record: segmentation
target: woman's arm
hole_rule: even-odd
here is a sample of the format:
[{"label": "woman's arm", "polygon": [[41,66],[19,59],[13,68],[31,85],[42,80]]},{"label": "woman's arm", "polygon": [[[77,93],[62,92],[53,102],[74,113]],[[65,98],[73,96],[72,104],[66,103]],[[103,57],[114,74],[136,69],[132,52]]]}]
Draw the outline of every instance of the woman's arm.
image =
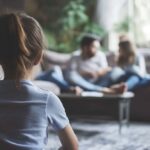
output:
[{"label": "woman's arm", "polygon": [[68,124],[65,128],[59,131],[58,130],[58,135],[60,139],[62,146],[59,150],[78,150],[78,140],[71,126],[69,125]]}]

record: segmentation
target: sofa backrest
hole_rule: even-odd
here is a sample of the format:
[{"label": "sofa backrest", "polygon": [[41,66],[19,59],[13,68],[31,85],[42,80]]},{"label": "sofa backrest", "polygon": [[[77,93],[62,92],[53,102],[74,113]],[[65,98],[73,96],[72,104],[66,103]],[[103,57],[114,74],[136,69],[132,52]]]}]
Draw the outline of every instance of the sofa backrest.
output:
[{"label": "sofa backrest", "polygon": [[62,67],[60,68],[64,68],[67,64],[71,57],[71,54],[67,53],[69,54],[64,53],[60,53],[48,50],[45,50],[43,56],[42,68],[43,70],[47,70],[49,69],[55,65],[58,65]]},{"label": "sofa backrest", "polygon": [[149,73],[150,75],[150,49],[146,48],[140,48],[139,50],[138,48],[138,53],[139,51],[140,55],[143,55],[145,60],[146,68],[147,73]]},{"label": "sofa backrest", "polygon": [[[44,55],[43,59],[44,58],[43,64],[42,66],[44,70],[50,69],[53,65],[60,65],[62,68],[66,66],[66,65],[70,59],[71,58],[71,54],[67,54],[55,52],[49,51],[45,51]],[[146,49],[142,48],[143,49],[137,49],[137,50],[139,54],[144,56],[146,67],[147,74],[148,73],[150,73],[150,49]],[[113,67],[117,64],[116,63],[117,54],[111,51],[107,51],[109,52],[106,52],[106,57],[108,61],[109,66]]]},{"label": "sofa backrest", "polygon": [[1,81],[4,77],[4,73],[2,68],[0,64],[0,79]]},{"label": "sofa backrest", "polygon": [[[54,65],[58,65],[62,67],[63,68],[65,68],[71,57],[71,54],[67,54],[55,52],[47,50],[44,51],[44,52],[42,65],[42,69],[47,70],[54,66]],[[138,49],[138,53],[139,51],[140,55],[143,55],[146,63],[145,62],[146,66],[146,69],[147,73],[150,73],[150,49]],[[106,57],[108,61],[109,66],[114,67],[116,64],[116,57],[117,57],[116,53],[110,51],[106,53]],[[40,66],[38,66],[36,67],[35,68],[33,72],[32,77],[33,79],[40,71],[41,73],[41,68]],[[0,65],[0,79],[3,79],[3,71]]]}]

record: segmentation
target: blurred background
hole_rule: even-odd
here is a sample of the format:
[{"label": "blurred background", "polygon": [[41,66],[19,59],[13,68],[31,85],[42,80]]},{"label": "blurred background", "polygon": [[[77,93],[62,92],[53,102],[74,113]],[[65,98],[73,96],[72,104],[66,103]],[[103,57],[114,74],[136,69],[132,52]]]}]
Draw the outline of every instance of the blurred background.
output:
[{"label": "blurred background", "polygon": [[61,1],[53,0],[12,0],[14,1],[6,0],[0,0],[0,10],[4,11],[8,9],[19,10],[24,11],[30,15],[34,17],[39,21],[43,28],[48,41],[48,48],[55,51],[67,53],[67,52],[71,52],[77,48],[78,48],[80,39],[84,33],[88,32],[97,34],[101,37],[102,41],[103,50],[110,50],[114,51],[117,50],[118,36],[125,33],[129,35],[139,48],[150,48],[150,37],[149,39],[150,31],[150,22],[149,18],[150,9],[149,0],[87,0],[59,0]]},{"label": "blurred background", "polygon": [[[9,10],[26,12],[28,14],[36,18],[40,23],[44,31],[47,40],[48,50],[49,50],[66,54],[60,55],[50,54],[51,63],[62,65],[66,65],[71,56],[70,54],[79,47],[79,42],[83,34],[88,33],[94,33],[101,37],[102,41],[102,50],[106,52],[110,51],[114,52],[118,50],[118,37],[123,34],[127,34],[132,39],[136,45],[138,50],[146,51],[143,56],[145,56],[147,72],[150,73],[150,21],[149,17],[150,11],[150,0],[0,0],[0,12],[10,11]],[[74,113],[78,116],[75,120],[71,120],[72,125],[80,141],[80,150],[133,150],[150,150],[150,145],[149,141],[150,137],[150,130],[149,126],[150,118],[149,106],[150,88],[145,89],[137,91],[134,99],[131,104],[131,122],[133,118],[137,121],[148,121],[148,123],[132,123],[129,128],[124,128],[122,136],[118,131],[118,123],[116,120],[118,116],[118,103],[115,101],[98,101],[93,103],[93,98],[91,102],[72,99],[73,100],[65,103],[66,110]],[[58,142],[58,138],[55,133],[51,130],[49,140],[48,147],[52,147],[52,150],[56,150],[59,146]],[[113,116],[115,121],[112,122],[102,121],[104,118],[103,114],[109,117]],[[82,110],[84,115],[86,114],[87,118],[79,119],[82,114]],[[53,90],[59,91],[58,87],[54,86]],[[113,62],[110,56],[108,57],[109,62]],[[100,118],[96,119],[96,114]],[[93,115],[94,120],[90,119]]]}]

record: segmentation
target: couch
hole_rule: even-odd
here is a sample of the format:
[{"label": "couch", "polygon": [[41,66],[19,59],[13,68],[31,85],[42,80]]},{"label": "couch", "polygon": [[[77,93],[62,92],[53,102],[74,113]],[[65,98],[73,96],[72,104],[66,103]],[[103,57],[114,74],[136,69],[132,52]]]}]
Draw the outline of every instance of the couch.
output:
[{"label": "couch", "polygon": [[[107,103],[108,102],[102,102],[99,106],[98,104],[89,102],[83,103],[79,101],[77,102],[73,96],[72,101],[64,101],[63,99],[63,102],[70,115],[81,115],[88,116],[92,115],[96,116],[100,116],[100,115],[108,117],[117,118],[117,109],[118,107],[116,103],[112,100],[111,104],[109,101],[109,107]],[[135,96],[131,102],[131,118],[132,120],[141,121],[150,121],[150,112],[149,108],[150,104],[150,87],[146,87],[148,88],[144,88],[138,89],[134,91],[135,95]],[[53,65],[59,65],[61,66],[64,71],[66,66],[66,65],[71,57],[71,54],[63,54],[55,52],[49,51],[45,51],[43,58],[42,69],[46,70],[50,69]],[[56,94],[60,96],[61,92],[58,86],[53,83],[44,83],[41,81],[33,81],[39,86],[48,89],[54,92]],[[150,72],[150,50],[148,49],[138,49],[139,53],[144,56],[146,64],[146,69],[149,74]],[[113,67],[115,66],[115,56],[116,56],[114,52],[107,52],[106,54],[109,65]],[[82,107],[86,107],[86,109],[82,109]],[[78,109],[80,104],[81,109]],[[47,86],[44,85],[48,84],[47,85]],[[48,85],[51,84],[51,86]]]},{"label": "couch", "polygon": [[[113,100],[108,104],[107,102],[103,101],[102,103],[98,104],[95,102],[91,102],[86,101],[82,102],[82,96],[80,101],[76,101],[75,97],[72,97],[72,100],[66,101],[63,98],[63,103],[66,108],[66,110],[69,114],[70,115],[83,115],[89,117],[90,115],[93,116],[101,116],[107,118],[111,118],[115,119],[119,116],[116,115],[118,114],[117,111],[118,106],[117,105]],[[42,88],[54,92],[57,96],[61,95],[61,91],[59,87],[55,84],[50,82],[34,80],[35,76],[44,70],[48,70],[55,65],[59,65],[64,71],[67,64],[68,62],[71,57],[71,54],[64,54],[47,50],[44,51],[44,52],[42,64],[35,67],[35,68],[31,77],[33,81],[33,83]],[[131,120],[142,121],[150,121],[150,108],[149,110],[150,104],[150,87],[148,87],[144,88],[138,89],[134,91],[135,95],[131,102]],[[148,49],[139,49],[139,53],[144,56],[146,63],[146,69],[149,74],[150,72],[150,50]],[[116,56],[114,52],[107,52],[106,54],[109,65],[113,67],[115,66],[115,56]],[[0,70],[0,78],[3,78],[3,75],[1,67]]]},{"label": "couch", "polygon": [[[78,102],[75,102],[74,98],[71,99],[73,100],[68,103],[68,102],[65,103],[63,99],[63,102],[67,110],[70,110],[69,106],[70,108],[71,106],[71,111],[69,111],[70,115],[81,115],[81,114],[90,116],[91,115],[99,116],[102,115],[106,115],[106,117],[118,118],[117,117],[117,104],[113,103],[115,102],[113,100],[111,104],[110,102],[109,105],[104,103],[101,103],[101,106],[96,106],[98,105],[93,103],[93,104],[86,102],[86,105],[82,103]],[[135,95],[131,102],[131,120],[140,121],[150,121],[150,108],[149,110],[150,102],[150,87],[144,87],[146,88],[141,88],[134,91]],[[63,68],[61,69],[65,69],[66,65],[71,57],[71,54],[63,54],[55,52],[49,51],[45,51],[43,58],[42,68],[43,70],[47,70],[51,68],[54,65],[59,65]],[[139,53],[144,56],[146,64],[146,67],[147,73],[150,73],[150,50],[148,49],[138,49]],[[107,52],[106,54],[109,65],[113,67],[114,65],[115,67],[115,56],[116,56],[114,52]],[[61,92],[58,86],[52,83],[55,86],[51,86],[53,92],[59,96],[61,93]],[[86,107],[86,109],[79,109],[78,108],[80,104],[81,108],[83,104],[83,107]],[[76,111],[77,109],[79,110],[77,111]]]}]

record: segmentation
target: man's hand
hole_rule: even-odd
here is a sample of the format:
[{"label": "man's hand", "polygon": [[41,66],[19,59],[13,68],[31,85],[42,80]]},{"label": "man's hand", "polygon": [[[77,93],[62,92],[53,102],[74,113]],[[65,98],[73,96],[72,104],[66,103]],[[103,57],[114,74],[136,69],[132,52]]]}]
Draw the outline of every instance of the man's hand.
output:
[{"label": "man's hand", "polygon": [[111,67],[107,67],[107,68],[100,69],[97,73],[97,76],[100,77],[104,76],[105,75],[113,69]]},{"label": "man's hand", "polygon": [[88,78],[97,79],[98,77],[98,76],[97,72],[92,72],[88,71],[90,72],[80,72],[80,76],[81,75],[86,78]]},{"label": "man's hand", "polygon": [[87,78],[98,79],[98,78],[103,76],[112,70],[112,68],[111,67],[107,67],[107,68],[100,69],[99,71],[94,72],[88,71],[90,72],[80,72],[80,75]]}]

